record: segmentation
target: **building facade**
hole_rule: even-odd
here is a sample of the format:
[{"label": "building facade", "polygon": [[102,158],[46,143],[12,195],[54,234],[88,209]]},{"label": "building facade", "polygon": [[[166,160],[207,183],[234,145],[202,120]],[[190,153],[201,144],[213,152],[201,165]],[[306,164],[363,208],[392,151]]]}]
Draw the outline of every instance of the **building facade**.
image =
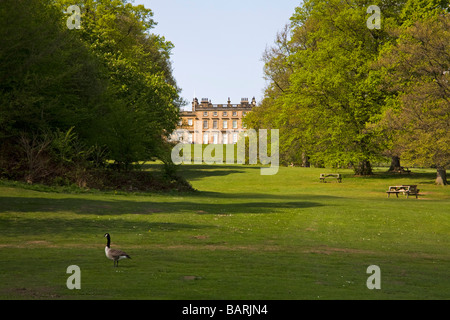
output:
[{"label": "building facade", "polygon": [[194,98],[192,104],[192,111],[181,111],[181,119],[176,130],[172,135],[171,140],[180,141],[187,143],[200,144],[232,144],[237,143],[240,133],[246,130],[242,120],[244,116],[256,106],[256,101],[254,97],[251,102],[246,98],[242,98],[240,104],[232,104],[229,98],[226,104],[213,104],[206,98],[202,98],[200,104],[197,98]]}]

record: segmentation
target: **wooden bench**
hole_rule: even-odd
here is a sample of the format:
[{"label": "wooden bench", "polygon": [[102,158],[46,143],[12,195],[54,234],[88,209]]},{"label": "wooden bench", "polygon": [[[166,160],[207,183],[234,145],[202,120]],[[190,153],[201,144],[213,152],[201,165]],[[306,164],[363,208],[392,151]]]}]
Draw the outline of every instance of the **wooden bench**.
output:
[{"label": "wooden bench", "polygon": [[342,177],[341,174],[335,173],[330,173],[326,174],[322,173],[320,175],[320,182],[324,182],[325,184],[325,178],[329,177],[336,178],[339,183],[343,182],[342,181]]},{"label": "wooden bench", "polygon": [[388,196],[389,198],[391,193],[397,194],[396,195],[398,199],[398,194],[401,193],[406,196],[408,199],[409,195],[415,195],[417,199],[420,190],[418,188],[417,190],[417,185],[402,185],[400,186],[390,186],[388,191],[385,192],[389,195]]}]

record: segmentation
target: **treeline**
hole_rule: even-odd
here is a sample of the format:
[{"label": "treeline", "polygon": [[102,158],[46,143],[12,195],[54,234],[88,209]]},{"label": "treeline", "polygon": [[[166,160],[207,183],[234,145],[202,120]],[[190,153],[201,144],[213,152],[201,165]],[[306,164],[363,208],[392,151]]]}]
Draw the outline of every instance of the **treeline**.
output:
[{"label": "treeline", "polygon": [[[159,159],[163,161],[167,180],[177,180],[170,158],[170,148],[165,139],[175,128],[178,118],[178,108],[183,102],[171,69],[170,56],[173,45],[160,36],[149,32],[156,24],[152,11],[141,5],[134,5],[125,0],[2,0],[0,9],[0,177],[26,181],[30,183],[75,183],[81,186],[107,186],[112,181],[104,171],[129,172],[135,162]],[[67,21],[74,12],[64,13],[71,4],[80,7],[80,29],[69,28]],[[121,180],[131,180],[131,173],[124,176]],[[114,183],[121,184],[119,177]]]},{"label": "treeline", "polygon": [[[280,162],[286,164],[307,165],[311,162],[317,166],[352,167],[357,175],[367,175],[372,173],[371,163],[392,157],[394,167],[400,165],[400,159],[418,165],[438,168],[437,183],[446,184],[446,169],[450,164],[450,11],[449,0],[390,0],[378,1],[354,0],[349,1],[333,0],[306,0],[295,10],[290,23],[277,36],[273,46],[267,48],[263,56],[265,76],[268,82],[264,98],[259,107],[246,117],[247,125],[252,128],[280,128]],[[378,4],[381,20],[377,21],[371,10],[367,11],[370,5]],[[381,28],[375,28],[378,21]]]}]

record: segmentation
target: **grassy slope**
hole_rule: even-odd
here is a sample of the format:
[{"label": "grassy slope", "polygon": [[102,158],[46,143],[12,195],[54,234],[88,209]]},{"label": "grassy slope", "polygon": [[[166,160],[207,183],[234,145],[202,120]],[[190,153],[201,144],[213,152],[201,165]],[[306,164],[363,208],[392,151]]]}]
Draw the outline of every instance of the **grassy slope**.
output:
[{"label": "grassy slope", "polygon": [[[95,192],[75,194],[71,193],[35,191],[3,183],[0,189],[0,298],[49,299],[65,298],[102,299],[448,299],[450,259],[450,219],[449,215],[450,189],[433,185],[434,171],[416,169],[411,176],[388,176],[380,174],[370,178],[354,178],[349,170],[340,170],[344,175],[343,183],[319,183],[318,174],[330,170],[306,168],[282,168],[275,176],[261,176],[258,166],[183,166],[183,173],[199,192],[188,194],[159,194],[133,195]],[[116,270],[104,255],[104,232],[112,234],[112,246],[127,251],[134,259],[121,262]],[[385,192],[389,185],[418,184],[423,195],[419,198],[387,198]],[[81,267],[81,290],[67,290],[66,285],[66,268],[73,263]],[[366,268],[373,263],[381,268],[381,290],[368,290]]]}]

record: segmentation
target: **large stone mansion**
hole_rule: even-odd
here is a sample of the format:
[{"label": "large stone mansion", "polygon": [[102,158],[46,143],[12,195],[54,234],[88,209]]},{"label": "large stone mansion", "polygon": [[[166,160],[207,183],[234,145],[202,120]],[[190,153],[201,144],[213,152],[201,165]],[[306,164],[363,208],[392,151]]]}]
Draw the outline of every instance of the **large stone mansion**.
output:
[{"label": "large stone mansion", "polygon": [[197,98],[194,98],[192,104],[192,111],[180,111],[181,119],[177,129],[172,135],[171,139],[173,140],[196,144],[232,144],[237,143],[238,139],[240,133],[246,130],[242,120],[245,115],[257,104],[254,96],[251,102],[246,98],[242,98],[240,104],[232,104],[229,98],[226,104],[212,104],[210,100],[206,98],[202,98],[200,104]]}]

